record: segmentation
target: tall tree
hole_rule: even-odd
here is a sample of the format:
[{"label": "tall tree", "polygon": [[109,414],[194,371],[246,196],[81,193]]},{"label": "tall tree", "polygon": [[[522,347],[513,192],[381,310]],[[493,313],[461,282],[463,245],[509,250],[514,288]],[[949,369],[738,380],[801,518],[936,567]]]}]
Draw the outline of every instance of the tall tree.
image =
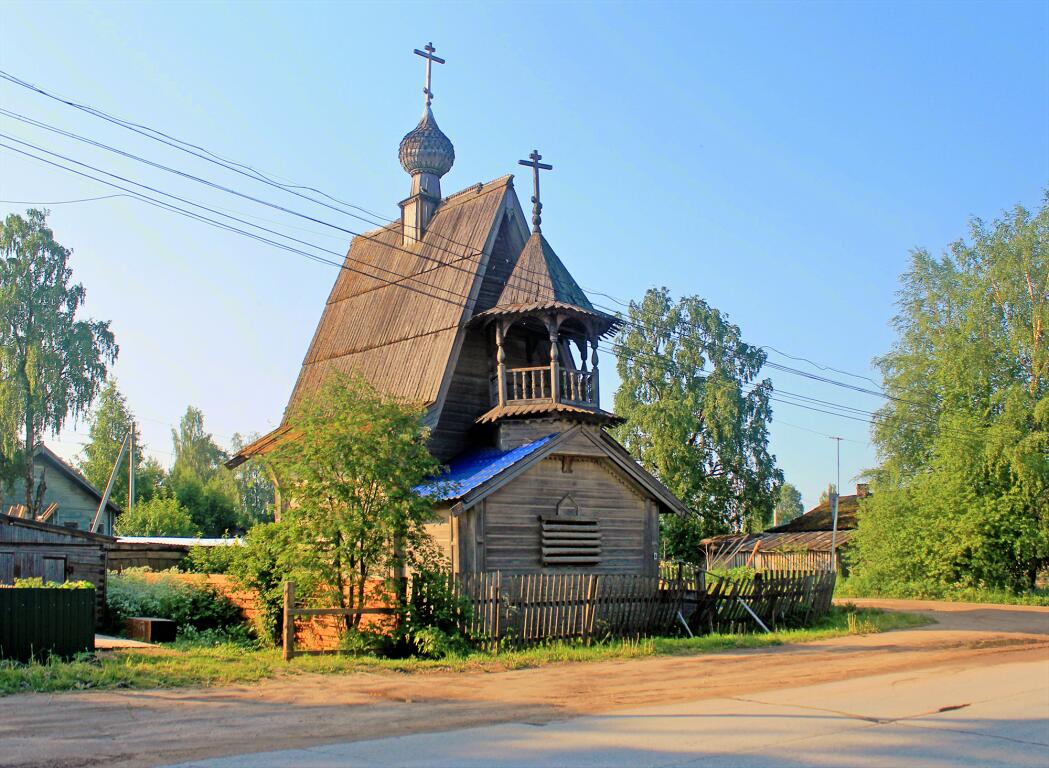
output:
[{"label": "tall tree", "polygon": [[[427,538],[422,526],[432,514],[432,502],[417,495],[413,489],[437,473],[439,466],[427,450],[421,410],[380,394],[359,377],[332,376],[315,396],[299,406],[288,420],[299,437],[285,442],[270,458],[289,500],[287,521],[299,548],[301,568],[316,574],[317,582],[328,587],[323,594],[342,608],[362,608],[367,598],[366,587],[372,579],[383,579]],[[360,613],[346,617],[348,627],[359,624]]]},{"label": "tall tree", "polygon": [[771,518],[782,476],[768,450],[771,380],[757,380],[766,357],[763,351],[742,341],[739,328],[728,321],[727,317],[695,295],[674,302],[666,289],[650,289],[639,302],[630,302],[628,322],[618,338],[618,369],[622,384],[615,396],[615,411],[626,420],[616,431],[619,438],[641,463],[663,481],[694,512],[691,520],[668,519],[670,555],[697,559],[699,537],[728,531],[760,530]]},{"label": "tall tree", "polygon": [[777,526],[787,523],[803,514],[802,494],[794,485],[785,481],[780,488],[778,498],[775,505],[773,521]]},{"label": "tall tree", "polygon": [[205,429],[203,412],[190,405],[181,420],[178,430],[172,430],[175,458],[169,481],[178,503],[188,511],[198,529],[206,536],[220,536],[236,530],[239,499],[235,478],[222,464],[227,456]]},{"label": "tall tree", "polygon": [[59,244],[47,224],[47,211],[30,209],[25,218],[11,213],[0,227],[0,404],[4,411],[0,423],[19,422],[21,434],[22,475],[25,481],[25,505],[35,514],[42,500],[35,490],[33,449],[43,433],[60,431],[68,417],[76,418],[86,413],[105,381],[108,365],[114,362],[119,351],[108,322],[76,319],[87,293],[80,283],[71,283],[70,250]]},{"label": "tall tree", "polygon": [[[101,490],[107,484],[125,438],[134,425],[134,417],[127,405],[126,399],[117,387],[114,381],[110,380],[101,391],[92,412],[88,441],[78,462],[78,467],[87,479]],[[122,506],[126,506],[128,491],[127,482],[116,482],[111,493],[111,500]],[[136,427],[135,442],[137,450],[143,448],[140,434]],[[141,449],[135,455],[136,472],[142,464]],[[127,462],[129,457],[125,455],[122,465],[123,477],[127,477]],[[136,481],[136,497],[139,495]]]},{"label": "tall tree", "polygon": [[862,504],[854,570],[859,581],[888,592],[937,594],[959,587],[1003,587],[1018,590],[1033,586],[1038,571],[1049,563],[1049,228],[1049,194],[1036,215],[1019,206],[990,225],[973,219],[968,240],[955,242],[939,258],[923,250],[913,251],[909,270],[902,277],[894,325],[898,335],[894,348],[878,361],[890,400],[877,415],[873,432],[881,463],[872,476],[876,492]]},{"label": "tall tree", "polygon": [[189,405],[176,430],[171,430],[175,454],[175,461],[171,471],[174,476],[187,471],[206,482],[215,472],[225,458],[223,451],[214,441],[212,435],[205,430],[202,410]]},{"label": "tall tree", "polygon": [[[261,461],[257,459],[243,464],[233,471],[240,498],[240,507],[238,527],[245,531],[260,523],[273,521],[275,496],[274,487]],[[235,454],[260,436],[256,433],[243,437],[238,433],[233,434],[231,448]]]}]

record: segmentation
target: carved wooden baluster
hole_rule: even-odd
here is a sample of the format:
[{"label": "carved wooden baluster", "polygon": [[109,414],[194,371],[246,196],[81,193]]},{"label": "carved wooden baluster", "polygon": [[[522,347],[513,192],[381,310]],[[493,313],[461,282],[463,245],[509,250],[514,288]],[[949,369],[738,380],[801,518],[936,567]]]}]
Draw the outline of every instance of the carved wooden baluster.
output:
[{"label": "carved wooden baluster", "polygon": [[551,346],[550,351],[551,398],[555,403],[559,401],[559,397],[560,383],[559,379],[560,373],[558,341],[558,330],[555,322],[551,322],[549,326],[549,334]]},{"label": "carved wooden baluster", "polygon": [[507,400],[506,367],[506,352],[504,346],[504,329],[502,323],[497,323],[496,328],[497,362],[497,374],[498,402],[499,406],[505,406]]},{"label": "carved wooden baluster", "polygon": [[595,406],[599,404],[599,395],[598,344],[599,340],[597,336],[591,338],[592,353],[591,362],[592,366],[591,371],[591,388],[592,390],[590,402]]}]

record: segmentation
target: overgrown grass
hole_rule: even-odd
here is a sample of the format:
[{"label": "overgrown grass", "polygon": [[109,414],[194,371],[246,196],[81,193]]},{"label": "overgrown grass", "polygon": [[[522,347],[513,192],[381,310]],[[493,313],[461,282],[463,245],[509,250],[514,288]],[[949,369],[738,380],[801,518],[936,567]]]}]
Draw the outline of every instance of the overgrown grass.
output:
[{"label": "overgrown grass", "polygon": [[288,664],[282,661],[278,649],[252,649],[240,644],[202,645],[187,641],[151,649],[126,649],[88,654],[69,661],[54,660],[44,663],[0,662],[0,694],[95,689],[193,687],[255,682],[270,677],[308,673],[343,674],[358,671],[388,670],[406,672],[481,669],[492,671],[533,667],[560,662],[585,662],[670,655],[692,655],[733,649],[756,648],[813,641],[852,634],[866,634],[922,625],[929,621],[920,615],[845,607],[835,607],[830,615],[815,627],[764,634],[715,634],[692,638],[664,637],[609,641],[595,644],[556,642],[525,649],[504,651],[498,654],[478,652],[439,660],[405,659],[381,659],[376,657],[339,655],[298,657]]},{"label": "overgrown grass", "polygon": [[1014,605],[1049,606],[1049,588],[1037,588],[1028,592],[1016,593],[1006,590],[985,588],[979,589],[971,587],[939,590],[917,585],[900,585],[895,588],[875,592],[851,578],[838,581],[835,591],[835,598],[912,599],[941,600],[946,601]]}]

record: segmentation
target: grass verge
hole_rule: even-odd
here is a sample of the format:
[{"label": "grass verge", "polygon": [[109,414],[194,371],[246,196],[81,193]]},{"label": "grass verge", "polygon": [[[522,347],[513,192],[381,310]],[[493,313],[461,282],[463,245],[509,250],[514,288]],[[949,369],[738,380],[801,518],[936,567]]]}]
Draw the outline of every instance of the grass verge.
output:
[{"label": "grass verge", "polygon": [[928,624],[926,617],[914,614],[835,606],[829,616],[812,628],[779,631],[769,634],[713,634],[693,638],[661,637],[610,641],[594,644],[556,642],[525,649],[504,651],[497,654],[480,652],[438,660],[408,659],[384,659],[368,656],[335,655],[298,657],[289,663],[282,662],[278,649],[253,650],[233,644],[206,646],[183,643],[147,649],[124,649],[83,655],[73,660],[23,664],[0,660],[0,694],[98,689],[194,687],[256,682],[269,677],[307,673],[339,674],[360,671],[390,670],[404,672],[481,669],[493,671],[531,667],[560,662],[583,662],[671,655],[688,655],[807,642],[854,634],[867,634]]},{"label": "grass verge", "polygon": [[847,579],[838,582],[834,595],[835,598],[908,599],[1010,605],[1017,605],[1049,607],[1049,588],[1037,588],[1028,592],[1018,593],[1002,590],[965,588],[943,591],[932,591],[915,586],[890,593],[872,593]]}]

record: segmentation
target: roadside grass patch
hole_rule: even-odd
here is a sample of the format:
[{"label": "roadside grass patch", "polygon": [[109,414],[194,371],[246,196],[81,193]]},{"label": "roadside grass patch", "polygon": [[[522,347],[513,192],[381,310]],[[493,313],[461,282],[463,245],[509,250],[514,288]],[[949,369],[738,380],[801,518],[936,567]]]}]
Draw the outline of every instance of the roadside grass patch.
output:
[{"label": "roadside grass patch", "polygon": [[1027,592],[1018,593],[1000,589],[961,587],[954,589],[930,589],[922,585],[901,585],[893,589],[881,590],[870,590],[853,578],[838,581],[834,594],[834,598],[907,599],[996,604],[1005,605],[1020,605],[1049,607],[1049,587],[1039,587]]},{"label": "roadside grass patch", "polygon": [[46,662],[20,663],[0,660],[0,695],[34,691],[39,692],[87,690],[91,689],[201,687],[256,682],[271,677],[306,673],[343,674],[361,671],[395,671],[407,673],[480,669],[494,671],[536,667],[552,663],[615,660],[671,655],[693,655],[735,649],[757,648],[815,641],[848,635],[874,633],[926,624],[930,621],[921,615],[835,605],[830,615],[813,627],[762,634],[751,633],[613,640],[592,644],[555,642],[522,649],[508,649],[499,653],[477,652],[435,660],[413,658],[383,659],[372,656],[334,655],[296,657],[290,664],[282,661],[279,649],[250,647],[240,643],[211,642],[203,644],[190,640],[148,649],[121,649],[81,655],[65,662],[54,658]]}]

